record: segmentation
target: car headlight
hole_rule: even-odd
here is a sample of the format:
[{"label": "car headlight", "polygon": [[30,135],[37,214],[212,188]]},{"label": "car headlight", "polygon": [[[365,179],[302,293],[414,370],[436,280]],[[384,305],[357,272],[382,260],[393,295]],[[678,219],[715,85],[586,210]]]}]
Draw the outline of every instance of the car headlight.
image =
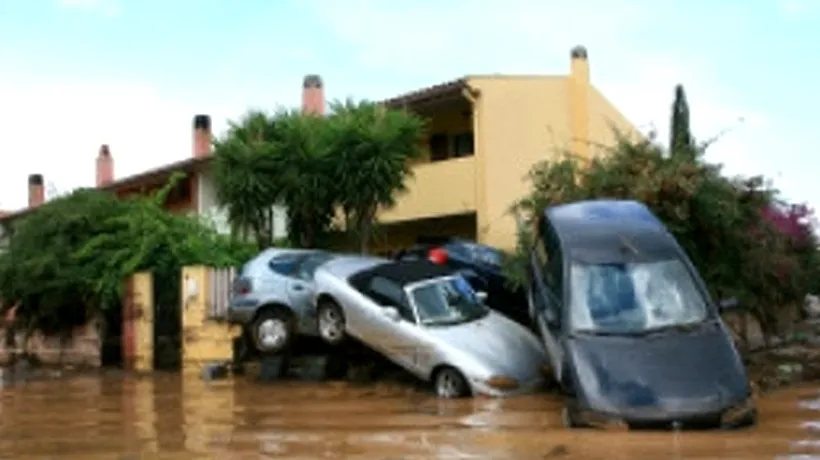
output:
[{"label": "car headlight", "polygon": [[486,384],[491,387],[496,389],[505,390],[510,390],[515,389],[519,387],[519,383],[516,379],[506,376],[493,376],[486,380]]},{"label": "car headlight", "polygon": [[755,403],[753,397],[749,396],[743,401],[727,409],[721,416],[721,424],[725,426],[728,425],[732,425],[739,422],[751,412],[755,409]]}]

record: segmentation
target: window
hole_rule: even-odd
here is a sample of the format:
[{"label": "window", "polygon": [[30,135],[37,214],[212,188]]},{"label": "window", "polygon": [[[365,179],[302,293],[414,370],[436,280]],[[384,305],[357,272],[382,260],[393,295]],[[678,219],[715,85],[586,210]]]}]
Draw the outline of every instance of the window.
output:
[{"label": "window", "polygon": [[410,289],[412,298],[418,312],[419,322],[423,325],[452,325],[466,323],[482,318],[487,315],[488,310],[477,298],[471,285],[462,276],[454,276],[435,279],[429,282],[424,282]]},{"label": "window", "polygon": [[185,202],[190,201],[191,197],[191,182],[188,180],[180,180],[168,193],[166,201],[169,203],[174,203]]},{"label": "window", "polygon": [[298,264],[305,257],[300,254],[283,254],[274,257],[269,261],[268,265],[271,270],[276,273],[283,276],[293,276]]},{"label": "window", "polygon": [[429,139],[430,159],[432,161],[441,161],[447,159],[449,155],[448,135],[444,134],[432,134]]},{"label": "window", "polygon": [[401,317],[406,320],[411,322],[415,322],[415,318],[406,298],[403,288],[398,284],[386,278],[377,276],[370,280],[368,290],[371,298],[380,305],[385,307],[389,306],[397,308]]},{"label": "window", "polygon": [[316,269],[323,264],[333,258],[331,254],[321,252],[312,254],[302,259],[295,271],[295,276],[305,281],[312,281],[314,277]]},{"label": "window", "polygon": [[474,138],[472,130],[467,132],[461,133],[453,136],[453,157],[462,157],[474,155]]},{"label": "window", "polygon": [[542,220],[539,224],[539,229],[536,247],[541,247],[540,251],[544,254],[541,265],[545,279],[553,293],[560,299],[562,294],[563,270],[563,261],[559,242],[557,236],[552,228],[546,220]]}]

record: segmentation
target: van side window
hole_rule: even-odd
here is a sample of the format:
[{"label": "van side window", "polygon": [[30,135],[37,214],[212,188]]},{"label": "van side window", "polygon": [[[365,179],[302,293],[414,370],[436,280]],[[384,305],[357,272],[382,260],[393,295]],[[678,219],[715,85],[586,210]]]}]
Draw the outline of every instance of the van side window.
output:
[{"label": "van side window", "polygon": [[554,232],[548,223],[541,221],[538,226],[538,233],[536,249],[537,253],[542,251],[545,255],[540,262],[546,284],[552,291],[558,299],[562,299],[563,267],[563,261],[560,244]]},{"label": "van side window", "polygon": [[537,223],[535,235],[535,254],[544,282],[549,289],[556,296],[557,300],[561,299],[563,276],[561,250],[558,240],[548,223],[542,219]]}]

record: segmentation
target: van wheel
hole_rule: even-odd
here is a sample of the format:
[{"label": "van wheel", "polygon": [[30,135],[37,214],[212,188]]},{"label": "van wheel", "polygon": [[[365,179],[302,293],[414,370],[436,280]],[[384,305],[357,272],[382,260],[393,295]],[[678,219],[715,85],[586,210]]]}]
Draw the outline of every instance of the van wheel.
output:
[{"label": "van wheel", "polygon": [[467,397],[470,393],[470,389],[465,378],[457,369],[450,367],[444,367],[435,373],[433,380],[435,393],[440,398],[451,399]]},{"label": "van wheel", "polygon": [[281,310],[269,309],[261,310],[250,326],[249,332],[256,350],[263,355],[270,355],[279,353],[288,348],[292,341],[293,332],[292,323],[290,315]]},{"label": "van wheel", "polygon": [[322,340],[331,345],[339,345],[344,341],[346,333],[346,321],[344,313],[340,306],[335,301],[328,299],[323,299],[317,307],[318,331]]}]

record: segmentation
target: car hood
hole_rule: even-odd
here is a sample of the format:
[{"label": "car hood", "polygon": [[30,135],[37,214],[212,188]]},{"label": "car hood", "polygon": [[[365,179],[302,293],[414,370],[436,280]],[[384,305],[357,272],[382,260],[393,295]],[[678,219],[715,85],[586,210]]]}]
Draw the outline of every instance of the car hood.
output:
[{"label": "car hood", "polygon": [[728,335],[718,322],[710,322],[688,331],[670,331],[645,337],[603,336],[586,335],[569,338],[567,343],[577,395],[582,405],[602,412],[633,416],[637,418],[661,418],[716,411],[743,400],[747,396],[749,387],[744,367]]},{"label": "car hood", "polygon": [[435,339],[446,346],[472,358],[494,375],[503,375],[526,381],[542,376],[541,367],[547,362],[546,355],[540,343],[532,333],[520,325],[498,313],[490,311],[484,318],[468,323],[453,326],[429,327],[428,332]]}]

